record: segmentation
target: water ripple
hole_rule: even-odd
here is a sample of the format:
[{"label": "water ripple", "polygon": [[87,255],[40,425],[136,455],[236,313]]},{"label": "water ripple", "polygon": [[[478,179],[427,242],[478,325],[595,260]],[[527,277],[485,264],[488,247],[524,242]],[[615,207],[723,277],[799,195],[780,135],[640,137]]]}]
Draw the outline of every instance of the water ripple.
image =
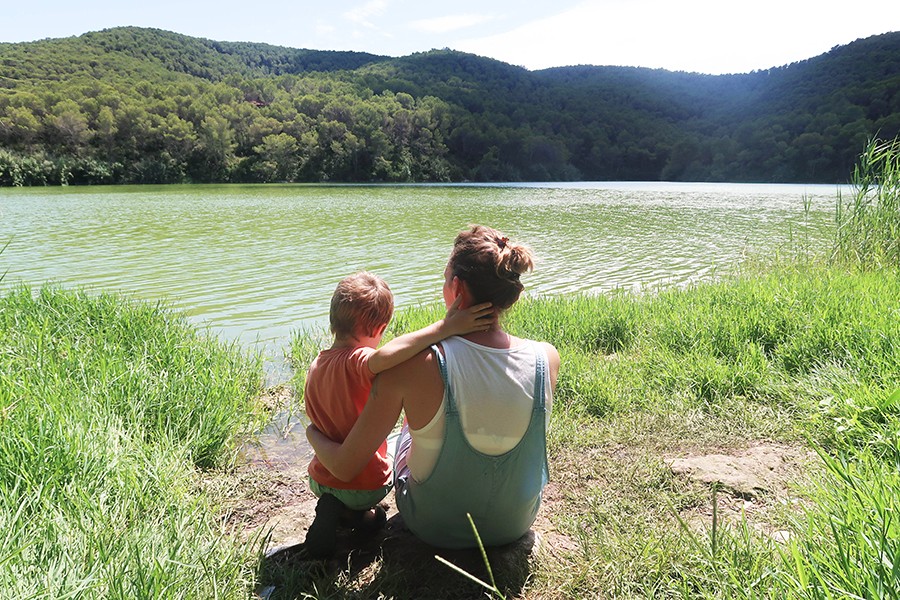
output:
[{"label": "water ripple", "polygon": [[[9,269],[4,288],[21,281],[36,286],[50,280],[64,285],[123,291],[145,299],[163,299],[228,339],[274,346],[284,343],[293,329],[326,324],[329,298],[339,278],[361,268],[377,272],[390,283],[398,307],[439,300],[444,265],[455,234],[472,222],[488,223],[529,244],[537,255],[537,269],[524,280],[531,295],[601,292],[617,288],[632,289],[664,283],[684,284],[736,262],[746,251],[771,252],[801,233],[814,245],[828,236],[836,190],[834,186],[585,183],[500,186],[183,186],[0,190],[0,243],[13,239],[0,261],[0,272]],[[808,214],[803,212],[803,196],[812,202]]]}]

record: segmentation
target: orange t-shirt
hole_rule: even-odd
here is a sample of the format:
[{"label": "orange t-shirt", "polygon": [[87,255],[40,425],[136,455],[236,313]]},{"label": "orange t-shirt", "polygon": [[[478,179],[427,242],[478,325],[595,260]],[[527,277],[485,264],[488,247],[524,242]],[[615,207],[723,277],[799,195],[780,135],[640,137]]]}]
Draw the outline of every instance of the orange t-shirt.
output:
[{"label": "orange t-shirt", "polygon": [[[368,399],[375,375],[368,367],[368,358],[376,349],[368,347],[325,349],[314,360],[308,370],[304,395],[307,415],[312,423],[324,434],[335,442],[343,442],[357,420]],[[315,456],[309,464],[308,473],[313,480],[322,485],[338,489],[373,490],[383,487],[390,481],[391,469],[387,456],[387,447],[385,441],[360,474],[348,482],[341,481],[332,475]]]}]

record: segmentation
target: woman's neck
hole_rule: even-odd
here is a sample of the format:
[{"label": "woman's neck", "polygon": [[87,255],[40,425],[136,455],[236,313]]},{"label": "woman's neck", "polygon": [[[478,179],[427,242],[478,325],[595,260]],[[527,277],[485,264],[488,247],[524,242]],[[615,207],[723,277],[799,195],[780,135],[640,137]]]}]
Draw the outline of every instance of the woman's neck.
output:
[{"label": "woman's neck", "polygon": [[517,345],[518,340],[498,327],[498,328],[480,332],[475,332],[460,336],[474,343],[492,348],[509,348]]}]

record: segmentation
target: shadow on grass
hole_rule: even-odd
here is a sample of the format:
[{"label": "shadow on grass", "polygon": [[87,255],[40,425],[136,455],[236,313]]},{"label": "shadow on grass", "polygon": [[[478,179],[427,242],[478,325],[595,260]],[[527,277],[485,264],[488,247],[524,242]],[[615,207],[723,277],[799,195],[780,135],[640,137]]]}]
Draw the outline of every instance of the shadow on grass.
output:
[{"label": "shadow on grass", "polygon": [[[282,600],[300,598],[415,598],[452,599],[483,598],[490,596],[487,590],[435,559],[436,554],[483,581],[491,581],[478,549],[454,550],[437,549],[420,541],[409,532],[398,514],[388,520],[385,529],[374,536],[363,538],[353,533],[341,532],[338,536],[338,550],[334,558],[327,561],[311,560],[305,557],[302,544],[274,549],[260,564],[260,590],[268,590],[265,596],[271,600]],[[535,533],[529,532],[521,540],[505,546],[485,549],[498,588],[507,599],[520,596],[530,575],[530,560],[535,544]]]}]

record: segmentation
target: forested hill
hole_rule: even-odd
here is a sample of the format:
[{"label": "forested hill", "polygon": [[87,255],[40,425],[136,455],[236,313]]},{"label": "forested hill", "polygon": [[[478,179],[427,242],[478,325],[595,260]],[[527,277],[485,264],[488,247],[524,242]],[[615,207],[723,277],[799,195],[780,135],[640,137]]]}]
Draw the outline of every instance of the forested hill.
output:
[{"label": "forested hill", "polygon": [[892,138],[900,133],[900,32],[862,39],[805,61],[753,73],[718,76],[637,68],[580,66],[531,71],[490,59],[447,49],[394,58],[363,53],[304,50],[253,43],[217,42],[159,30],[128,27],[94,32],[77,37],[0,45],[0,185],[149,182],[625,180],[844,182],[866,140],[872,136]]}]

